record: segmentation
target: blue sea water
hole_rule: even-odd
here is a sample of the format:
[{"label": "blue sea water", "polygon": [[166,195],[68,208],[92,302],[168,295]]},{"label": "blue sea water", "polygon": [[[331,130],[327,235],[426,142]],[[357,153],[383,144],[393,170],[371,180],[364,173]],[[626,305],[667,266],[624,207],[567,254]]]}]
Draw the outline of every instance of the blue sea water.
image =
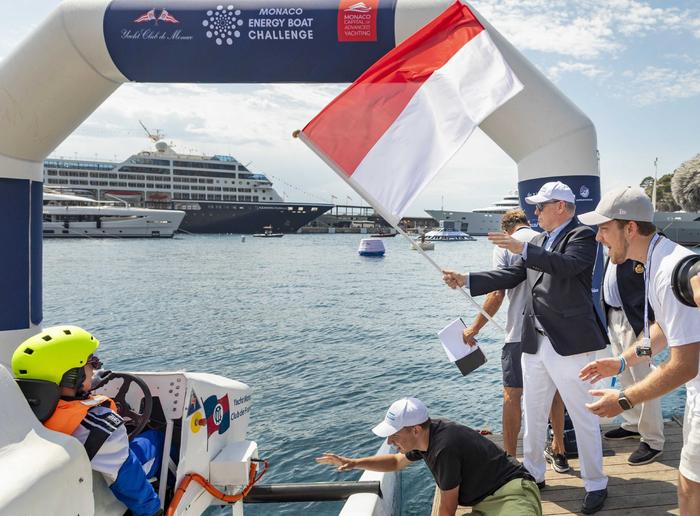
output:
[{"label": "blue sea water", "polygon": [[[206,371],[242,381],[253,387],[253,406],[249,436],[258,442],[261,456],[270,459],[271,468],[264,482],[356,480],[361,472],[339,473],[330,467],[315,464],[313,458],[326,451],[353,456],[374,453],[381,443],[370,431],[394,399],[409,395],[423,399],[433,416],[446,417],[474,427],[500,431],[501,380],[500,351],[503,335],[488,324],[479,337],[489,362],[465,378],[446,359],[435,333],[457,316],[472,319],[476,312],[463,296],[443,285],[440,274],[401,237],[384,239],[388,251],[383,258],[362,258],[356,253],[361,235],[288,235],[280,239],[247,238],[244,243],[238,235],[189,235],[165,240],[47,240],[44,244],[44,326],[69,323],[86,327],[101,340],[100,356],[110,368],[121,370],[175,370]],[[431,257],[443,267],[464,271],[490,269],[492,245],[483,237],[474,242],[437,243]],[[434,488],[428,469],[417,463],[402,474],[403,515],[429,514]],[[340,503],[247,505],[246,514],[299,514],[334,515],[340,510]],[[662,400],[665,417],[682,413],[684,393],[678,390]],[[505,306],[496,320],[504,322]]]}]

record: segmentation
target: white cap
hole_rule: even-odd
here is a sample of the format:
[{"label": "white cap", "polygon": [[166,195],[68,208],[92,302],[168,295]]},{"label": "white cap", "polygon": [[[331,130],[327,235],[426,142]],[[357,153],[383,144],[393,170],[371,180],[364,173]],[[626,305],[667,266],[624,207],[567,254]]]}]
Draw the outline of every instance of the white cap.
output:
[{"label": "white cap", "polygon": [[373,428],[372,430],[377,436],[385,438],[390,436],[407,426],[413,426],[423,423],[429,419],[427,407],[417,398],[407,397],[396,401],[390,406],[383,421]]},{"label": "white cap", "polygon": [[575,203],[575,196],[569,186],[559,181],[554,182],[549,182],[544,184],[536,195],[530,196],[525,198],[525,202],[531,205],[541,203],[545,203],[549,201],[563,201],[571,203]]},{"label": "white cap", "polygon": [[579,215],[579,219],[583,224],[590,225],[599,225],[614,220],[629,220],[641,222],[653,222],[654,209],[650,199],[641,188],[637,187],[627,186],[607,192],[601,199],[594,211]]}]

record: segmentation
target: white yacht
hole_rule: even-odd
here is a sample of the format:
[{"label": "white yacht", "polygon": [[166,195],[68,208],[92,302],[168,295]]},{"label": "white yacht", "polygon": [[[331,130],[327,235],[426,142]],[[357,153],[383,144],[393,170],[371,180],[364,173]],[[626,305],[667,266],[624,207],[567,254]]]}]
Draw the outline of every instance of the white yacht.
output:
[{"label": "white yacht", "polygon": [[490,206],[469,211],[427,210],[425,212],[438,222],[443,221],[451,221],[460,223],[461,231],[467,232],[471,235],[482,236],[494,231],[500,231],[500,226],[501,216],[508,210],[519,207],[519,197],[517,191],[511,191],[499,201]]},{"label": "white yacht", "polygon": [[45,190],[43,196],[43,237],[172,237],[179,227],[185,215],[185,211],[175,210],[161,210],[131,207],[126,202],[98,201],[85,197],[49,190]]}]

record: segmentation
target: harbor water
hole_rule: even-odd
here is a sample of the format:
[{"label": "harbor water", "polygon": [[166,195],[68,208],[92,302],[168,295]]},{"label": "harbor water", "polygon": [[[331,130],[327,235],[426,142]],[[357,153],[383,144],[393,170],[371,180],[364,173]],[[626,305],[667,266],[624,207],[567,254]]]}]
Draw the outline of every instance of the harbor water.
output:
[{"label": "harbor water", "polygon": [[[385,239],[386,255],[378,259],[357,256],[360,235],[331,235],[288,235],[279,239],[241,239],[240,235],[189,235],[153,240],[102,239],[50,240],[44,242],[44,326],[67,323],[83,326],[100,338],[100,358],[113,370],[182,370],[210,372],[242,381],[254,388],[249,437],[258,443],[261,457],[269,458],[271,467],[263,482],[356,480],[360,471],[341,473],[313,462],[315,457],[327,451],[348,455],[373,454],[382,442],[370,432],[393,400],[408,395],[422,398],[434,417],[446,417],[474,427],[500,432],[501,392],[500,352],[503,334],[488,325],[478,337],[489,362],[465,378],[448,362],[435,333],[459,315],[469,322],[476,312],[463,296],[445,287],[438,272],[400,237]],[[463,271],[490,269],[492,245],[482,236],[474,242],[439,242],[431,255],[441,266]],[[403,515],[429,514],[434,486],[429,471],[418,463],[403,472]],[[246,505],[246,514],[337,514],[342,503]],[[663,398],[664,417],[683,413],[684,394],[681,389]],[[506,311],[504,307],[496,319],[503,322]],[[209,514],[223,513],[221,509],[212,509]]]}]

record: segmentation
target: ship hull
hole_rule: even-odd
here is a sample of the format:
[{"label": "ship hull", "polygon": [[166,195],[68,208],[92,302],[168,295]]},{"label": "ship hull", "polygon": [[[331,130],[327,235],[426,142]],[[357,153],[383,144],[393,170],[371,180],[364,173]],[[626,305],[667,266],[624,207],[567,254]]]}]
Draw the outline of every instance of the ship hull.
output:
[{"label": "ship hull", "polygon": [[263,233],[265,226],[270,226],[272,231],[276,233],[293,233],[303,226],[311,222],[333,207],[329,204],[281,203],[211,203],[202,201],[192,202],[174,202],[172,208],[184,210],[186,214],[181,226],[182,230],[193,233],[233,233],[242,234]]}]

